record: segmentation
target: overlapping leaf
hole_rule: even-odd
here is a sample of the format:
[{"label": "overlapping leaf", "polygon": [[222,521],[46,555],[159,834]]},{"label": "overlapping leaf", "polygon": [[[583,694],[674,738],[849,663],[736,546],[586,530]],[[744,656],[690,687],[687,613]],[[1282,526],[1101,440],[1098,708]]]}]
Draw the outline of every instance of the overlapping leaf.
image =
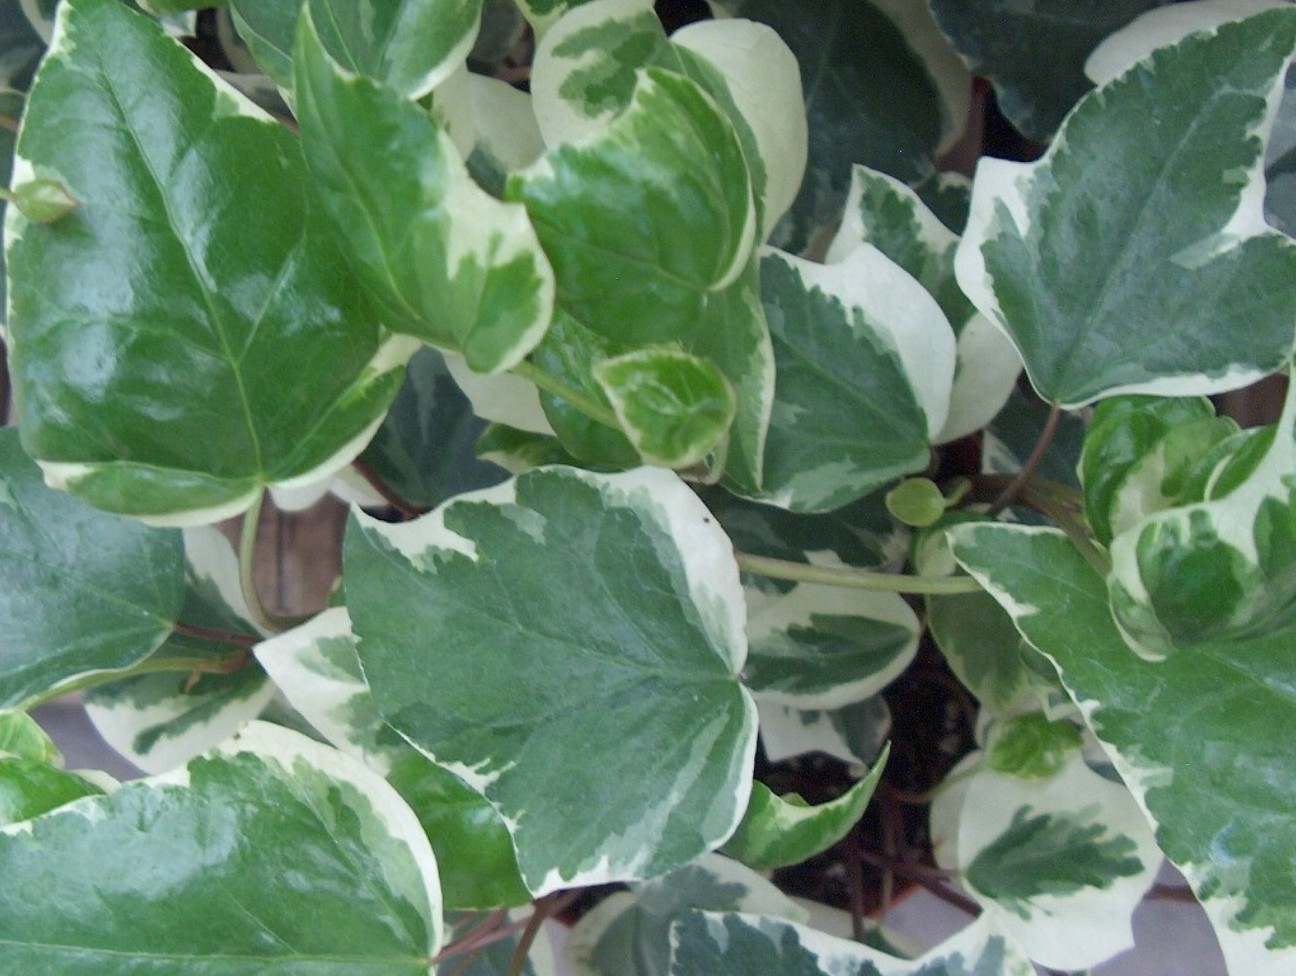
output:
[{"label": "overlapping leaf", "polygon": [[[160,773],[180,765],[228,738],[248,721],[257,717],[275,694],[275,688],[252,660],[248,646],[262,635],[252,623],[241,590],[236,556],[227,540],[213,527],[185,529],[185,597],[178,616],[185,626],[184,632],[173,633],[153,655],[192,660],[191,672],[175,671],[137,676],[101,685],[85,692],[86,713],[104,740],[134,765],[148,773]],[[217,667],[212,671],[202,670],[207,663]]]},{"label": "overlapping leaf", "polygon": [[362,77],[345,76],[324,51],[310,14],[303,16],[295,50],[296,98],[306,160],[334,229],[360,281],[383,312],[387,327],[464,355],[475,371],[498,372],[516,365],[538,342],[549,325],[554,297],[553,275],[522,207],[495,201],[473,182],[448,135],[418,107]]},{"label": "overlapping leaf", "polygon": [[1238,387],[1280,368],[1291,352],[1296,311],[1296,244],[1263,223],[1263,141],[1296,39],[1296,13],[1286,7],[1166,46],[1081,101],[1043,159],[1030,165],[985,159],[977,170],[971,217],[956,257],[957,279],[973,302],[1015,340],[1035,389],[1051,403],[1074,407],[1114,393],[1205,394]]},{"label": "overlapping leaf", "polygon": [[748,266],[756,230],[750,182],[742,146],[731,123],[693,81],[652,68],[640,75],[631,106],[593,138],[580,143],[555,146],[534,166],[509,178],[505,196],[525,204],[556,274],[560,307],[587,328],[610,339],[637,344],[686,338],[700,326],[709,297],[736,280]]},{"label": "overlapping leaf", "polygon": [[763,257],[761,286],[777,364],[777,386],[766,446],[762,500],[798,511],[826,511],[854,501],[891,480],[927,467],[930,439],[945,425],[955,362],[955,336],[936,302],[913,278],[871,246],[863,245],[834,265],[820,265],[772,251]]},{"label": "overlapping leaf", "polygon": [[256,655],[291,704],[324,738],[337,748],[360,759],[386,777],[409,804],[423,826],[436,855],[445,905],[456,908],[492,907],[528,902],[529,896],[520,878],[509,834],[499,816],[486,800],[449,772],[433,765],[404,741],[380,716],[361,670],[346,608],[335,606],[302,625],[258,645]]},{"label": "overlapping leaf", "polygon": [[767,870],[800,863],[840,841],[863,815],[883,772],[889,752],[887,748],[866,775],[839,797],[813,807],[797,795],[779,796],[760,783],[754,784],[751,801],[741,823],[723,849],[724,853],[756,870]]},{"label": "overlapping leaf", "polygon": [[1087,768],[1077,738],[1054,775],[1027,778],[993,770],[979,753],[958,769],[950,787],[941,791],[931,813],[938,861],[945,869],[960,871],[971,894],[1039,965],[1069,971],[1092,967],[1133,946],[1132,916],[1162,862],[1147,822],[1128,790]]},{"label": "overlapping leaf", "polygon": [[73,497],[46,487],[36,466],[22,453],[16,429],[0,430],[0,620],[0,708],[18,705],[84,673],[124,669],[144,659],[170,635],[183,601],[183,544],[179,531],[150,528],[131,520],[99,512]]},{"label": "overlapping leaf", "polygon": [[609,476],[551,467],[528,473],[493,489],[454,500],[420,520],[396,526],[357,520],[347,533],[345,581],[364,672],[383,717],[412,743],[486,796],[503,816],[513,836],[523,877],[533,893],[597,881],[653,876],[719,845],[735,827],[746,805],[756,725],[754,705],[735,677],[745,658],[741,592],[729,542],[696,498],[675,476],[656,468]]},{"label": "overlapping leaf", "polygon": [[61,5],[56,39],[31,95],[17,153],[22,174],[57,175],[80,205],[72,215],[49,226],[33,226],[9,214],[7,240],[11,290],[10,348],[24,444],[53,481],[110,510],[185,523],[210,521],[245,509],[267,485],[317,481],[358,454],[399,387],[399,368],[412,348],[390,340],[357,292],[340,255],[317,227],[305,200],[305,168],[294,136],[226,87],[153,23],[113,0],[72,0]]},{"label": "overlapping leaf", "polygon": [[[1226,645],[1206,643],[1155,664],[1133,655],[1113,622],[1103,581],[1059,531],[976,524],[956,529],[956,555],[1010,613],[1024,636],[1057,664],[1063,681],[1124,780],[1152,820],[1160,848],[1184,872],[1212,920],[1231,971],[1280,976],[1296,963],[1296,883],[1287,867],[1296,839],[1296,826],[1287,812],[1296,804],[1296,767],[1288,744],[1296,734],[1296,697],[1290,684],[1292,629]],[[1065,604],[1065,615],[1047,610]]]},{"label": "overlapping leaf", "polygon": [[931,8],[939,24],[978,76],[992,80],[1001,109],[1023,134],[1038,141],[1049,141],[1069,109],[1092,87],[1084,72],[1086,58],[1106,36],[1165,0],[1120,0],[1083,4],[1068,0],[931,0]]},{"label": "overlapping leaf", "polygon": [[391,788],[357,762],[294,732],[255,724],[221,752],[196,760],[177,775],[124,785],[111,796],[90,798],[0,833],[0,866],[10,883],[0,897],[0,946],[14,971],[109,976],[128,968],[178,971],[203,975],[253,970],[264,974],[341,973],[405,976],[426,973],[442,937],[436,863],[416,819]]},{"label": "overlapping leaf", "polygon": [[779,919],[732,913],[691,912],[673,925],[670,976],[713,976],[717,973],[794,973],[806,976],[1033,976],[1035,969],[1019,948],[984,917],[915,960],[904,960],[847,940]]}]

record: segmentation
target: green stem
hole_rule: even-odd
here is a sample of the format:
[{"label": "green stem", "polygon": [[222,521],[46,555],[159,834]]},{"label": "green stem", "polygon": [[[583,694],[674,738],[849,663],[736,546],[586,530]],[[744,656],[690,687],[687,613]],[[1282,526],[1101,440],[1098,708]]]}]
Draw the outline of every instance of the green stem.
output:
[{"label": "green stem", "polygon": [[525,360],[513,368],[513,373],[533,383],[542,390],[562,399],[575,409],[598,423],[617,431],[621,431],[621,425],[611,409],[530,362]]},{"label": "green stem", "polygon": [[820,566],[740,552],[735,552],[738,565],[743,572],[788,581],[820,584],[878,592],[926,595],[953,595],[980,592],[982,587],[973,579],[966,576],[926,577],[886,573],[851,567]]},{"label": "green stem", "polygon": [[34,697],[23,704],[23,710],[30,710],[51,700],[113,682],[144,675],[163,673],[177,673],[195,675],[206,673],[232,673],[246,667],[253,659],[250,650],[242,650],[218,657],[197,656],[151,657],[129,668],[115,671],[103,671],[82,675],[72,681],[61,684]]}]

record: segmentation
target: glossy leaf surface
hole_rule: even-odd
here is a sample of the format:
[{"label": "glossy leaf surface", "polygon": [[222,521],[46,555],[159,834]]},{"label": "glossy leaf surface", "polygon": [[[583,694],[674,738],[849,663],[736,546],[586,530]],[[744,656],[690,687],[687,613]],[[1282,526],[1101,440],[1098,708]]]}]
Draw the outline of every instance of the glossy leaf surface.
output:
[{"label": "glossy leaf surface", "polygon": [[[435,861],[415,819],[390,787],[355,761],[279,727],[255,725],[223,751],[192,762],[182,774],[123,785],[112,796],[87,799],[0,835],[0,866],[14,883],[0,899],[0,941],[8,964],[23,972],[95,976],[135,971],[223,974],[252,969],[265,974],[425,976],[440,942],[440,909]],[[103,911],[104,900],[121,910]]]},{"label": "glossy leaf surface", "polygon": [[104,508],[171,522],[200,523],[243,511],[266,486],[318,480],[349,462],[372,433],[400,383],[397,369],[412,350],[387,342],[372,312],[359,300],[340,256],[316,229],[306,207],[304,169],[294,136],[216,79],[155,24],[112,0],[74,0],[61,6],[56,39],[30,100],[18,151],[21,172],[58,175],[80,204],[73,216],[48,226],[29,225],[9,214],[7,240],[11,289],[11,355],[24,444],[53,480]]},{"label": "glossy leaf surface", "polygon": [[382,312],[387,327],[463,355],[475,371],[496,373],[516,365],[543,336],[552,315],[554,279],[523,208],[494,200],[473,182],[448,134],[434,123],[423,110],[366,79],[343,74],[322,47],[311,17],[303,17],[296,48],[296,98],[306,160],[334,229],[357,276]]},{"label": "glossy leaf surface", "polygon": [[775,398],[766,445],[762,500],[798,511],[826,511],[854,501],[896,477],[926,468],[930,439],[945,423],[955,360],[955,338],[937,303],[914,279],[875,249],[863,245],[838,264],[820,265],[771,251],[763,258],[761,287],[777,365]]},{"label": "glossy leaf surface", "polygon": [[752,797],[745,815],[734,835],[722,849],[724,853],[756,870],[767,870],[800,863],[840,841],[863,815],[884,769],[889,749],[884,751],[867,775],[839,797],[828,802],[812,806],[796,795],[779,796],[760,783],[754,783]]},{"label": "glossy leaf surface", "polygon": [[[460,497],[417,521],[394,527],[366,520],[353,522],[345,546],[346,588],[362,664],[381,714],[413,744],[490,799],[511,830],[525,884],[536,894],[576,884],[660,874],[719,844],[735,827],[746,804],[756,727],[754,705],[735,677],[745,657],[741,593],[729,542],[696,498],[675,476],[656,468],[608,476],[551,467],[527,473],[492,490]],[[591,796],[601,798],[598,818],[585,816]]]},{"label": "glossy leaf surface", "polygon": [[[1241,646],[1203,645],[1153,664],[1132,653],[1112,620],[1104,582],[1058,531],[1000,526],[970,526],[957,529],[955,550],[960,560],[1011,613],[1024,636],[1058,665],[1063,681],[1124,780],[1152,820],[1160,848],[1186,875],[1210,917],[1232,970],[1276,976],[1289,971],[1296,957],[1296,886],[1285,866],[1296,839],[1296,827],[1287,812],[1296,804],[1296,768],[1286,744],[1296,732],[1296,698],[1289,679],[1292,631],[1259,637]],[[1064,593],[1068,610],[1064,616],[1048,613]]]},{"label": "glossy leaf surface", "polygon": [[0,618],[5,621],[0,637],[0,708],[17,705],[87,672],[119,670],[143,660],[169,636],[183,601],[183,545],[180,532],[146,527],[134,521],[99,512],[71,496],[46,488],[36,467],[21,450],[16,429],[0,430]]},{"label": "glossy leaf surface", "polygon": [[299,15],[306,0],[228,0],[232,15],[240,37],[259,66],[282,89],[291,90],[294,82],[292,56],[294,37]]},{"label": "glossy leaf surface", "polygon": [[749,176],[741,144],[731,123],[693,81],[652,68],[641,75],[631,106],[589,141],[552,147],[536,165],[509,178],[506,197],[525,204],[556,274],[560,307],[589,329],[614,340],[641,343],[682,339],[699,327],[709,296],[734,281],[747,266],[757,232]]},{"label": "glossy leaf surface", "polygon": [[1034,164],[982,161],[974,184],[972,214],[956,258],[958,281],[979,309],[1013,337],[1037,393],[1050,402],[1072,408],[1115,393],[1204,394],[1235,388],[1278,369],[1290,355],[1296,311],[1296,244],[1263,221],[1263,142],[1296,38],[1296,12],[1282,8],[1161,49],[1083,100],[1045,156]]},{"label": "glossy leaf surface", "polygon": [[84,797],[101,794],[101,788],[78,776],[37,760],[4,756],[0,760],[0,827],[32,818]]},{"label": "glossy leaf surface", "polygon": [[672,955],[670,976],[713,976],[717,973],[794,973],[806,976],[1033,976],[1035,969],[1018,947],[983,918],[915,960],[906,960],[885,954],[857,943],[775,918],[732,914],[693,912],[676,922],[672,932]]}]

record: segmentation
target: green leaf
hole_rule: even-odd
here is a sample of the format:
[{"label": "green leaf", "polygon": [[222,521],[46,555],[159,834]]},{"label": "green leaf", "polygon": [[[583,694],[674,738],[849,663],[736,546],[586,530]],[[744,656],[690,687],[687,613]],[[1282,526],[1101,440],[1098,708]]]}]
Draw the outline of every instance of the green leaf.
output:
[{"label": "green leaf", "polygon": [[747,811],[738,828],[722,850],[726,854],[756,870],[767,870],[800,863],[828,848],[842,839],[863,815],[884,769],[889,750],[889,746],[865,776],[838,798],[812,807],[798,796],[780,797],[759,782],[755,783]]},{"label": "green leaf", "polygon": [[1048,778],[1058,774],[1064,767],[1070,757],[1082,747],[1083,741],[1080,732],[1072,722],[1064,720],[1052,721],[1042,713],[1032,712],[1006,719],[993,725],[987,744],[986,765],[994,771],[1027,779]]},{"label": "green leaf", "polygon": [[509,834],[499,815],[484,798],[448,771],[432,765],[395,733],[380,716],[362,672],[346,608],[334,607],[298,627],[257,645],[257,656],[292,705],[328,742],[386,776],[414,811],[429,838],[437,858],[445,904],[457,908],[490,907],[527,902],[530,896],[521,882]]},{"label": "green leaf", "polygon": [[355,761],[288,730],[257,723],[222,751],[197,760],[172,776],[126,784],[110,796],[86,799],[0,834],[0,872],[12,882],[0,897],[0,940],[7,964],[22,972],[108,976],[128,969],[210,974],[236,973],[426,975],[442,939],[436,863],[417,821],[392,788]]},{"label": "green leaf", "polygon": [[303,16],[296,49],[297,103],[305,154],[320,198],[358,278],[381,310],[387,327],[464,355],[474,370],[495,373],[513,367],[537,344],[550,324],[554,291],[552,274],[523,208],[495,200],[474,184],[448,135],[419,108],[366,79],[343,75],[321,46],[311,15]]},{"label": "green leaf", "polygon": [[474,453],[477,439],[485,424],[474,417],[472,405],[454,382],[442,357],[436,351],[425,347],[408,362],[405,383],[371,443],[362,454],[359,460],[404,500],[417,506],[432,507],[463,491],[485,487],[502,480],[503,474],[497,466],[479,461]]},{"label": "green leaf", "polygon": [[659,878],[633,886],[630,892],[615,892],[584,915],[571,932],[565,950],[576,976],[667,976],[670,970],[670,929],[673,921],[691,910],[728,911],[755,913],[803,922],[807,913],[765,878],[734,860],[710,853]]},{"label": "green leaf", "polygon": [[1085,494],[1085,515],[1099,542],[1108,545],[1115,536],[1156,511],[1203,499],[1207,472],[1200,471],[1216,445],[1237,433],[1237,424],[1226,418],[1217,418],[1212,404],[1203,398],[1182,399],[1172,398],[1116,397],[1097,405],[1086,435],[1079,468]]},{"label": "green leaf", "polygon": [[670,347],[652,347],[596,362],[592,369],[626,434],[644,462],[674,468],[690,467],[718,449],[723,454],[724,442],[736,411],[735,392],[719,368],[711,362]]},{"label": "green leaf", "polygon": [[553,24],[569,10],[590,2],[592,0],[516,0],[519,7],[532,27],[537,38],[542,38]]},{"label": "green leaf", "polygon": [[185,11],[206,9],[221,5],[221,0],[135,0],[145,12],[158,16]]},{"label": "green leaf", "polygon": [[[1134,523],[1111,542],[1113,572],[1108,587],[1115,617],[1126,637],[1141,654],[1154,659],[1196,646],[1245,646],[1296,626],[1296,394],[1290,392],[1284,413],[1272,437],[1248,444],[1263,451],[1247,450],[1239,456],[1250,471],[1234,477],[1227,466],[1214,482],[1227,482],[1227,490],[1215,489],[1210,500],[1197,502],[1192,495],[1182,500],[1191,504],[1167,508]],[[1162,465],[1173,475],[1172,464]],[[1179,461],[1191,464],[1190,456]]]},{"label": "green leaf", "polygon": [[[735,827],[746,804],[756,728],[754,705],[736,679],[746,653],[740,588],[729,542],[690,490],[669,472],[651,468],[610,476],[554,467],[530,472],[494,489],[453,500],[422,519],[397,526],[356,518],[345,543],[345,584],[364,671],[383,717],[414,745],[487,797],[509,824],[526,886],[538,894],[568,886],[659,874],[717,846]],[[562,756],[562,775],[553,773],[555,756]]]},{"label": "green leaf", "polygon": [[789,976],[1034,976],[1035,970],[1027,956],[984,917],[917,959],[903,960],[848,940],[782,920],[759,916],[694,911],[684,916],[673,925],[670,976],[714,976],[718,973],[776,973]]},{"label": "green leaf", "polygon": [[914,190],[893,177],[858,165],[852,169],[851,182],[842,223],[826,255],[829,262],[841,261],[862,243],[872,245],[911,275],[938,301],[957,337],[957,358],[948,419],[935,440],[941,444],[983,428],[1000,411],[1015,385],[1022,365],[1009,339],[974,308],[957,283],[954,272],[954,258],[958,240]]},{"label": "green leaf", "polygon": [[229,0],[229,6],[238,34],[261,69],[283,90],[291,90],[294,83],[292,53],[297,21],[306,0]]},{"label": "green leaf", "polygon": [[556,274],[560,306],[589,330],[617,341],[644,343],[681,339],[693,333],[703,320],[708,298],[737,279],[747,267],[755,239],[755,216],[746,162],[735,128],[701,89],[684,77],[652,69],[642,73],[630,107],[589,141],[552,147],[536,165],[509,178],[505,197],[525,204]]},{"label": "green leaf", "polygon": [[992,81],[999,105],[1011,122],[1029,138],[1043,142],[1050,140],[1066,113],[1093,86],[1085,75],[1085,59],[1106,36],[1165,0],[1106,0],[1100,3],[1081,3],[1065,0],[929,0],[937,22],[969,64],[974,74]]},{"label": "green leaf", "polygon": [[0,758],[13,758],[33,761],[46,764],[57,764],[61,759],[61,755],[53,741],[37,722],[25,711],[0,712]]},{"label": "green leaf", "polygon": [[1296,734],[1296,696],[1289,681],[1292,631],[1257,638],[1243,645],[1204,645],[1152,664],[1131,653],[1112,619],[1104,583],[1060,532],[1002,526],[966,526],[955,531],[957,557],[1012,614],[1023,635],[1056,663],[1066,686],[1118,770],[1154,824],[1159,845],[1190,881],[1213,923],[1231,971],[1280,975],[1296,962],[1296,883],[1287,867],[1290,850],[1296,849],[1296,825],[1287,812],[1296,806],[1296,767],[1288,744]]},{"label": "green leaf", "polygon": [[915,614],[899,594],[862,592],[814,584],[800,584],[786,593],[749,584],[747,588],[749,654],[743,674],[745,686],[760,700],[809,709],[833,709],[877,695],[905,669],[916,654],[921,627]]},{"label": "green leaf", "polygon": [[46,488],[36,467],[22,452],[15,429],[0,431],[0,628],[0,708],[17,706],[85,673],[124,669],[144,659],[168,637],[178,616],[183,598],[183,548],[180,532],[146,527],[137,522],[99,512],[71,496]]},{"label": "green leaf", "polygon": [[[294,135],[227,88],[152,22],[113,0],[71,0],[61,5],[56,38],[31,97],[18,149],[17,178],[57,176],[81,204],[72,216],[45,227],[10,218],[8,242],[12,368],[23,442],[51,480],[105,509],[186,524],[209,522],[245,510],[266,486],[314,482],[348,463],[369,439],[400,384],[399,368],[412,349],[385,336],[372,312],[360,300],[339,254],[314,226],[304,197],[305,172]],[[212,190],[212,173],[221,173],[220,192]]]},{"label": "green leaf", "polygon": [[483,0],[306,0],[311,20],[318,26],[325,50],[347,71],[358,73],[413,101],[429,93],[464,63],[477,37]]},{"label": "green leaf", "polygon": [[1020,350],[1035,389],[1050,403],[1073,408],[1116,393],[1205,394],[1236,388],[1276,370],[1290,357],[1296,313],[1296,243],[1265,225],[1263,217],[1263,143],[1296,39],[1296,12],[1282,8],[1196,36],[1159,51],[1083,99],[1041,161],[1028,164],[983,160],[978,169],[969,224],[955,257],[958,281],[980,310],[1008,332]]},{"label": "green leaf", "polygon": [[876,250],[864,245],[838,264],[821,265],[769,251],[762,261],[762,291],[775,353],[778,380],[766,449],[762,500],[798,511],[825,511],[849,503],[899,476],[927,467],[930,439],[945,423],[955,358],[955,337],[935,300],[911,277]]},{"label": "green leaf", "polygon": [[77,775],[61,770],[38,759],[0,757],[0,827],[27,820],[84,797],[104,793],[100,787]]},{"label": "green leaf", "polygon": [[891,711],[882,695],[876,696],[832,710],[803,710],[765,702],[758,702],[762,746],[769,761],[774,762],[815,752],[822,752],[849,765],[867,765],[875,761],[884,746],[892,728]]},{"label": "green leaf", "polygon": [[486,799],[453,774],[410,749],[396,761],[387,778],[415,812],[431,842],[436,855],[446,906],[454,908],[490,908],[530,904],[531,896],[521,878],[510,834],[500,815]]},{"label": "green leaf", "polygon": [[984,754],[976,754],[957,767],[937,797],[931,816],[938,863],[945,869],[961,871],[968,891],[1012,938],[1040,965],[1068,971],[1094,966],[1133,946],[1132,914],[1155,879],[1161,860],[1149,826],[1129,790],[1089,769],[1079,749],[1073,747],[1053,775],[1028,779],[988,767]]},{"label": "green leaf", "polygon": [[[196,667],[189,673],[170,672],[135,676],[87,690],[84,696],[88,716],[106,743],[147,774],[165,772],[218,744],[263,712],[276,690],[250,656],[231,672],[200,672],[201,661],[231,659],[240,649],[226,642],[176,632],[152,656],[193,658]],[[227,539],[213,527],[185,529],[185,598],[178,616],[187,625],[254,639],[263,636],[252,623],[240,586],[237,559]]]}]

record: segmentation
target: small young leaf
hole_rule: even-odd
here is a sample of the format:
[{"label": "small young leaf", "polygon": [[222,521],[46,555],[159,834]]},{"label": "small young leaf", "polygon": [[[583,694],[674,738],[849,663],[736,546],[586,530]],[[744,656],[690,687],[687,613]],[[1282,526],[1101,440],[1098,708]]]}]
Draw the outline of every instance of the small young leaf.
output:
[{"label": "small young leaf", "polygon": [[864,813],[884,769],[889,750],[889,746],[874,764],[869,773],[838,798],[815,806],[807,805],[799,796],[779,797],[761,783],[755,783],[746,814],[722,852],[756,870],[767,870],[800,863],[840,841]]},{"label": "small young leaf", "polygon": [[302,17],[295,50],[296,96],[305,156],[323,203],[357,277],[382,311],[387,327],[463,355],[475,371],[500,372],[517,364],[539,341],[549,326],[554,296],[553,275],[523,208],[495,200],[474,184],[449,137],[419,108],[364,78],[344,75],[322,47],[311,14]]},{"label": "small young leaf", "polygon": [[0,635],[0,709],[18,705],[82,674],[126,668],[144,659],[170,635],[183,601],[183,542],[179,531],[145,527],[135,521],[99,512],[71,496],[45,487],[39,471],[20,449],[18,431],[8,427],[0,432],[0,616],[5,623]]},{"label": "small young leaf", "polygon": [[30,819],[83,797],[102,794],[103,790],[85,779],[38,760],[0,756],[0,827]]},{"label": "small young leaf", "polygon": [[651,347],[600,361],[593,366],[593,373],[611,404],[625,433],[646,463],[683,469],[699,462],[722,444],[734,419],[736,407],[734,391],[722,372],[711,362],[673,348]]},{"label": "small young leaf", "polygon": [[28,220],[35,224],[52,224],[66,217],[78,206],[78,202],[68,193],[66,186],[56,180],[48,179],[33,179],[15,187],[11,193],[4,194],[7,200]]},{"label": "small young leaf", "polygon": [[[0,834],[0,873],[11,882],[0,895],[0,944],[13,971],[113,976],[129,969],[157,971],[160,958],[168,971],[284,974],[339,972],[400,976],[425,973],[442,940],[436,862],[416,818],[392,788],[358,762],[286,729],[255,723],[221,751],[195,761],[171,776],[125,784],[110,796],[84,799]],[[104,911],[105,904],[129,906],[130,912]]]},{"label": "small young leaf", "polygon": [[[649,876],[679,865],[720,844],[735,827],[747,802],[756,729],[755,706],[736,678],[746,653],[742,595],[731,545],[693,493],[668,471],[645,468],[615,476],[551,467],[530,472],[493,489],[459,497],[417,521],[392,526],[356,517],[345,543],[345,584],[363,668],[382,716],[414,745],[490,799],[511,830],[525,884],[536,894],[580,884]],[[562,756],[562,776],[554,776],[555,756]],[[598,803],[598,817],[587,816],[590,802]]]},{"label": "small young leaf", "polygon": [[1070,756],[1082,747],[1083,741],[1081,734],[1073,723],[1064,720],[1052,721],[1042,713],[1032,712],[1006,719],[992,726],[986,752],[986,765],[994,771],[1027,779],[1048,778],[1058,774],[1066,764]]},{"label": "small young leaf", "polygon": [[61,759],[60,752],[50,737],[30,715],[21,711],[0,712],[0,758],[11,758],[28,760],[48,764],[58,764]]},{"label": "small young leaf", "polygon": [[885,498],[888,511],[902,523],[916,527],[930,527],[940,520],[946,510],[946,500],[939,487],[928,478],[910,478],[888,491]]},{"label": "small young leaf", "polygon": [[1267,226],[1263,214],[1263,144],[1296,40],[1296,11],[1287,6],[1163,48],[1081,101],[1046,155],[1034,164],[981,160],[973,190],[972,216],[955,258],[959,284],[980,309],[1014,338],[1036,391],[1050,403],[1073,408],[1116,393],[1205,394],[1236,388],[1277,370],[1290,356],[1296,319],[1296,243]]}]

